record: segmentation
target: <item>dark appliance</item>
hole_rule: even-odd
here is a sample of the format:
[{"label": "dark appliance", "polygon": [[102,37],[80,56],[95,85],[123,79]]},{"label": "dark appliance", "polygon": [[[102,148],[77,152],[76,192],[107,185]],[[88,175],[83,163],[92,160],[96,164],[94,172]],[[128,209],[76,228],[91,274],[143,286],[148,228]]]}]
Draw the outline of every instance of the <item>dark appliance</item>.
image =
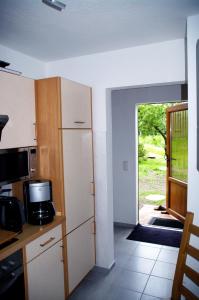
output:
[{"label": "dark appliance", "polygon": [[18,250],[18,251],[12,254],[8,257],[0,261],[0,299],[2,300],[15,299],[25,300],[25,291],[24,278],[23,265],[22,250]]},{"label": "dark appliance", "polygon": [[36,148],[34,147],[26,147],[22,148],[0,149],[0,186],[21,180],[26,180],[31,178],[35,175],[36,169]]},{"label": "dark appliance", "polygon": [[22,227],[25,222],[25,218],[24,213],[23,206],[22,202],[17,199],[16,197],[4,196],[0,196],[0,226],[2,229],[17,232],[22,231]]},{"label": "dark appliance", "polygon": [[28,223],[35,225],[42,225],[50,223],[53,220],[55,213],[52,200],[52,184],[50,180],[32,180],[24,182],[24,194],[25,212],[26,218]]}]

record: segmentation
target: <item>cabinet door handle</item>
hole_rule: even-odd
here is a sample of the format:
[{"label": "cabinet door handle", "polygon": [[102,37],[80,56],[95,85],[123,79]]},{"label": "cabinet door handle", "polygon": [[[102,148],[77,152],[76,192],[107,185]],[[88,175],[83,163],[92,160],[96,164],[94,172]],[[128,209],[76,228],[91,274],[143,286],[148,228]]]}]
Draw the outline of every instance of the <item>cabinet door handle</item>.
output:
[{"label": "cabinet door handle", "polygon": [[37,141],[37,124],[35,123],[33,123],[34,128],[35,132],[35,136],[34,140]]},{"label": "cabinet door handle", "polygon": [[84,124],[86,122],[82,121],[74,121],[74,123],[79,124]]},{"label": "cabinet door handle", "polygon": [[48,240],[45,242],[40,244],[41,247],[43,247],[50,243],[51,242],[56,238],[54,237],[50,237],[49,240]]}]

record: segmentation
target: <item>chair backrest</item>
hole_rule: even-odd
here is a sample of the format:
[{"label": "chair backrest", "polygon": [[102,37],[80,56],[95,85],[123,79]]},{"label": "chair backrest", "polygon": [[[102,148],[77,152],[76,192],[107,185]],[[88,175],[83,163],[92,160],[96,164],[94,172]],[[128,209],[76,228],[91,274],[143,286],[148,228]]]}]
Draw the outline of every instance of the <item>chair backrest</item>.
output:
[{"label": "chair backrest", "polygon": [[199,298],[199,294],[197,291],[197,295],[187,287],[185,287],[183,281],[184,275],[190,279],[195,285],[199,286],[199,273],[194,269],[187,265],[187,254],[198,261],[199,261],[199,249],[190,245],[190,239],[191,235],[193,235],[197,237],[199,237],[199,227],[194,225],[193,224],[193,213],[188,212],[185,219],[184,228],[181,242],[176,267],[173,284],[172,293],[172,300],[177,300],[181,299],[181,295],[182,295],[187,299],[194,300],[198,300]]}]

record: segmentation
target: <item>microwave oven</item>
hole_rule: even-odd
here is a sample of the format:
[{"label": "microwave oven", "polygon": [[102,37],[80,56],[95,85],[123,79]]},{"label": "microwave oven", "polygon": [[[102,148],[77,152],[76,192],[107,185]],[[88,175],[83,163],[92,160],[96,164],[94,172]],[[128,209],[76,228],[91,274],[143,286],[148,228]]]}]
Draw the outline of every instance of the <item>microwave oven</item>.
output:
[{"label": "microwave oven", "polygon": [[37,154],[36,147],[24,147],[20,148],[0,149],[0,186],[22,180],[25,180],[33,178],[36,174],[37,158]]}]

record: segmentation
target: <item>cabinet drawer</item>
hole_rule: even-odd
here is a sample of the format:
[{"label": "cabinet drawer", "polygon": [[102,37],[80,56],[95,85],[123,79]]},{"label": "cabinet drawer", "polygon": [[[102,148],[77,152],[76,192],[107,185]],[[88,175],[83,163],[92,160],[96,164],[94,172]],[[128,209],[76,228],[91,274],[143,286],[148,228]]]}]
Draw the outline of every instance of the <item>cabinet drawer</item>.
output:
[{"label": "cabinet drawer", "polygon": [[30,261],[31,260],[38,255],[50,247],[62,238],[62,230],[61,225],[59,225],[54,228],[31,242],[26,246],[26,262]]}]

